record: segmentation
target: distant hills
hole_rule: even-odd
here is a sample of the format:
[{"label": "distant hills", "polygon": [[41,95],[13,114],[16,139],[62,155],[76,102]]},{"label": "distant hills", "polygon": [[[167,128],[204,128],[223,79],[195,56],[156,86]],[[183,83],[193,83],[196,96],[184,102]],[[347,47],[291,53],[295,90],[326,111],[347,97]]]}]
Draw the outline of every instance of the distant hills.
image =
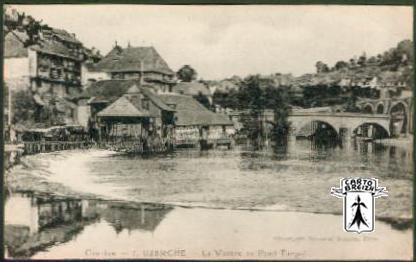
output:
[{"label": "distant hills", "polygon": [[[295,88],[319,86],[361,86],[366,87],[370,86],[387,87],[400,87],[404,89],[410,89],[413,85],[413,64],[414,60],[413,43],[411,40],[403,40],[394,47],[378,55],[369,57],[364,53],[359,56],[353,57],[347,61],[338,61],[332,67],[321,61],[316,62],[316,72],[303,75],[296,77],[291,74],[282,74],[278,73],[274,74],[261,76],[263,78],[272,80],[276,87],[290,87]],[[211,90],[219,92],[228,92],[237,88],[239,83],[243,79],[237,76],[218,81],[205,81],[208,86],[216,86]]]},{"label": "distant hills", "polygon": [[397,46],[388,50],[383,53],[376,56],[367,57],[365,53],[358,57],[354,57],[347,61],[338,61],[331,67],[320,61],[316,62],[316,73],[302,76],[294,79],[294,83],[302,86],[309,85],[334,85],[365,86],[372,84],[382,87],[385,86],[402,86],[410,89],[413,84],[413,64],[414,60],[413,43],[411,40],[403,40],[397,44]]},{"label": "distant hills", "polygon": [[[255,76],[261,81],[263,88],[281,88],[287,91],[291,105],[305,108],[325,106],[341,106],[346,111],[356,112],[356,101],[362,98],[367,99],[376,99],[386,92],[388,97],[399,96],[403,90],[412,90],[413,82],[413,64],[414,60],[413,45],[412,40],[403,40],[394,47],[378,55],[369,57],[364,53],[357,57],[353,57],[347,61],[339,61],[330,66],[321,61],[316,62],[316,72],[295,77],[291,74],[283,74],[259,75]],[[213,94],[213,103],[224,108],[237,108],[239,104],[240,88],[246,80],[236,76],[219,81],[204,81]]]}]

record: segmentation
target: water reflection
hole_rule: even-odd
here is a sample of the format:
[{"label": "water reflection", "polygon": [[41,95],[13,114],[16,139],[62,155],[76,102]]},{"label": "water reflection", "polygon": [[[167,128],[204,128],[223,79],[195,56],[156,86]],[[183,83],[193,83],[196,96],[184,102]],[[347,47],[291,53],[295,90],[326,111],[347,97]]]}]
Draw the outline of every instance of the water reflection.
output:
[{"label": "water reflection", "polygon": [[[213,249],[232,250],[237,242],[240,250],[274,250],[281,247],[291,250],[306,250],[307,259],[325,259],[330,260],[345,255],[345,250],[350,250],[348,258],[372,259],[383,258],[399,259],[408,254],[411,247],[411,220],[402,225],[399,231],[380,221],[377,222],[377,230],[371,236],[371,240],[367,241],[369,236],[364,234],[349,235],[341,230],[341,215],[318,214],[298,212],[273,212],[219,209],[170,207],[157,205],[145,204],[136,205],[131,203],[94,201],[90,200],[70,200],[74,205],[75,214],[81,213],[81,218],[71,223],[55,224],[26,235],[20,231],[12,231],[17,225],[7,225],[8,231],[5,236],[10,255],[16,258],[53,259],[91,259],[95,258],[106,259],[129,258],[156,259],[161,258],[170,259],[183,259],[187,258],[202,259],[200,250]],[[187,257],[178,256],[173,251],[171,256],[154,255],[161,250],[185,250]],[[11,246],[11,235],[20,240],[19,246]],[[385,220],[390,223],[397,228],[397,219]],[[224,260],[235,257],[217,257]],[[156,222],[147,223],[148,219]],[[329,253],[321,250],[332,250]],[[336,241],[326,241],[332,238]],[[30,194],[24,197],[31,198]],[[110,253],[115,255],[108,257]],[[291,241],[297,239],[302,241]],[[59,212],[54,213],[59,216]]]},{"label": "water reflection", "polygon": [[307,159],[314,162],[323,161],[322,164],[325,165],[325,161],[332,160],[352,162],[368,164],[375,166],[379,165],[379,170],[383,170],[376,175],[387,176],[402,177],[408,179],[412,179],[411,175],[413,167],[413,149],[411,145],[407,147],[403,146],[386,145],[376,142],[368,142],[357,139],[353,139],[350,141],[344,141],[341,143],[321,143],[321,141],[298,138],[292,141],[283,146],[275,146],[270,149],[262,150],[265,152],[269,152],[269,154],[262,154],[255,151],[243,151],[241,154],[244,159],[268,155],[270,159],[279,161],[291,159]]},{"label": "water reflection", "polygon": [[126,203],[95,200],[87,200],[73,199],[55,196],[47,195],[34,194],[30,192],[8,194],[5,200],[5,244],[8,255],[15,258],[27,258],[31,256],[35,253],[57,243],[63,243],[72,239],[83,230],[85,226],[98,221],[105,221],[112,227],[117,234],[125,230],[130,232],[135,230],[153,232],[164,218],[166,214],[172,210],[172,207],[165,205],[142,203]]}]

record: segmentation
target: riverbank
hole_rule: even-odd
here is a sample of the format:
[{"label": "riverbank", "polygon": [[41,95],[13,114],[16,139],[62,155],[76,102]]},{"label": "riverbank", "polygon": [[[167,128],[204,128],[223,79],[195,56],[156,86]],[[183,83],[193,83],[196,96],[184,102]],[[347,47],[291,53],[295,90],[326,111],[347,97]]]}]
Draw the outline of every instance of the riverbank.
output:
[{"label": "riverbank", "polygon": [[[87,181],[78,177],[75,180],[75,176],[86,173],[85,167],[85,163],[95,157],[108,156],[115,152],[103,150],[86,149],[84,150],[73,150],[59,151],[48,153],[42,153],[31,155],[20,156],[9,169],[5,169],[4,184],[6,191],[11,192],[35,192],[43,194],[81,198],[98,199],[109,198],[109,195],[105,196],[101,194],[90,192],[95,190],[89,187],[92,183],[85,183]],[[69,186],[71,180],[76,183],[79,187],[75,185]]]}]

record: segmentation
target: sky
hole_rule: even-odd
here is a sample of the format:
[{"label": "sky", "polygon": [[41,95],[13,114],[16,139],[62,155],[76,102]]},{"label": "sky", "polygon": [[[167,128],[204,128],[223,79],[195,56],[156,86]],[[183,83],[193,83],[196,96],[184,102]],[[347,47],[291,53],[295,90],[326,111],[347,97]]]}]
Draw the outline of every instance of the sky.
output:
[{"label": "sky", "polygon": [[87,47],[97,47],[103,55],[110,51],[116,40],[119,46],[126,47],[129,41],[132,46],[154,46],[173,70],[177,71],[182,65],[189,64],[198,71],[198,77],[207,80],[221,79],[235,75],[244,76],[251,74],[291,73],[295,76],[315,72],[315,63],[320,60],[331,66],[337,61],[346,60],[366,52],[367,56],[375,55],[397,45],[400,40],[413,39],[413,15],[411,7],[387,6],[343,6],[335,5],[295,6],[275,5],[195,6],[139,5],[13,5],[17,10],[31,15],[36,19],[51,26],[64,29],[72,33]]}]

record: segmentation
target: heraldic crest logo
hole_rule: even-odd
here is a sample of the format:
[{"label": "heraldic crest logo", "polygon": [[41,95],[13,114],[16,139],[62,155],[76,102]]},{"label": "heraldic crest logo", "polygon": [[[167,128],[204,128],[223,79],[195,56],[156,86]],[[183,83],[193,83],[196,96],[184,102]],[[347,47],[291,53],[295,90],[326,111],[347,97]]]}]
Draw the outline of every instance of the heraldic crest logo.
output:
[{"label": "heraldic crest logo", "polygon": [[344,230],[348,232],[355,232],[359,233],[364,232],[370,232],[374,231],[375,215],[375,198],[388,195],[385,187],[378,187],[378,180],[374,178],[344,178],[340,180],[340,188],[331,187],[331,195],[338,197],[343,198],[343,212]]}]

